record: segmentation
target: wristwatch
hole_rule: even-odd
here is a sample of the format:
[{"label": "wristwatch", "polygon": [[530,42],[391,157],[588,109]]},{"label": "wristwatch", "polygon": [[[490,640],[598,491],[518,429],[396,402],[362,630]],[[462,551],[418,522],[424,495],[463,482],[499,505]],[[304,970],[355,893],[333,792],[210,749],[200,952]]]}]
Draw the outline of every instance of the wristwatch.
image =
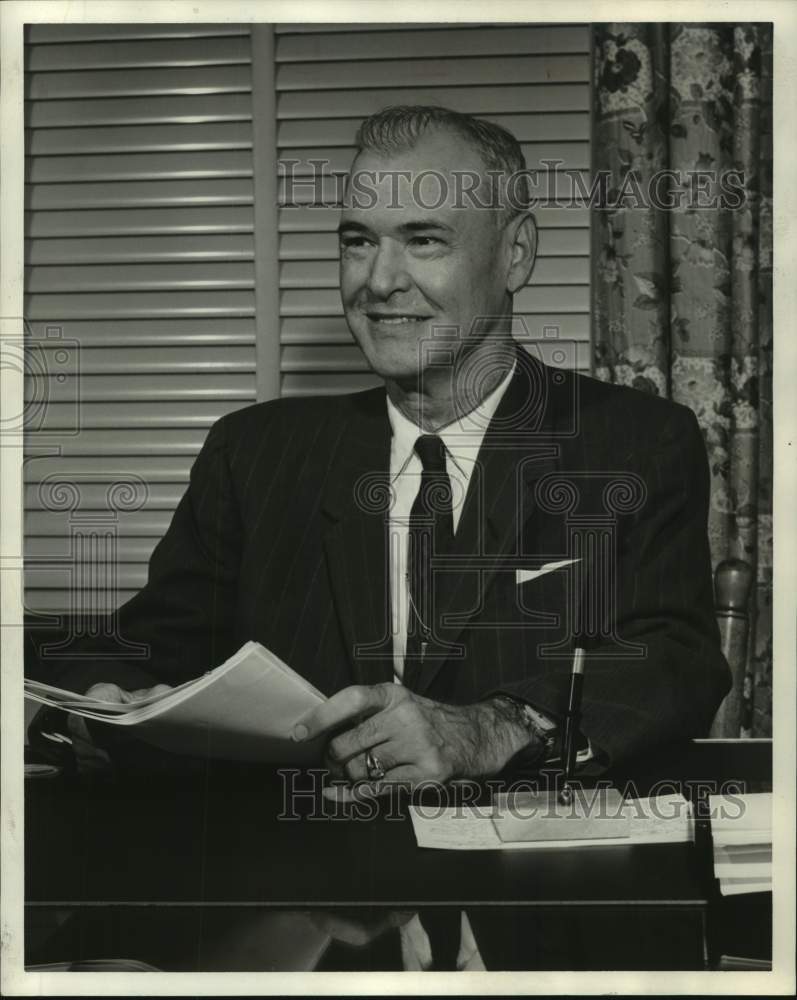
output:
[{"label": "wristwatch", "polygon": [[544,762],[558,757],[559,731],[557,723],[540,713],[526,702],[504,694],[497,694],[494,700],[504,706],[515,722],[521,725],[529,733],[529,744],[518,752],[512,759],[513,762],[522,755],[523,763],[527,764]]}]

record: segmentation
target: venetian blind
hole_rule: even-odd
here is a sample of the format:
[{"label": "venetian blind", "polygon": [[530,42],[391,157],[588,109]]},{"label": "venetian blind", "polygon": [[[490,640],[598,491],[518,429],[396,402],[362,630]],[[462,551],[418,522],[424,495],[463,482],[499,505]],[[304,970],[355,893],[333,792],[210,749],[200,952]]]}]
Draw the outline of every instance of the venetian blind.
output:
[{"label": "venetian blind", "polygon": [[[317,195],[310,184],[297,184],[295,179],[318,172],[310,161],[327,162],[322,198],[326,203],[337,190],[332,174],[350,167],[356,128],[363,116],[391,104],[438,104],[488,118],[509,128],[522,144],[529,168],[539,168],[543,160],[556,160],[586,180],[589,163],[589,29],[587,25],[537,26],[278,25],[276,51],[278,143],[283,178],[290,171],[295,181],[286,193],[298,207],[284,207],[280,214],[281,392],[290,396],[351,391],[376,384],[347,329],[338,296],[336,210],[310,207]],[[516,297],[515,308],[539,343],[545,361],[589,370],[589,220],[586,208],[548,208],[536,212],[540,233],[540,255],[529,285]],[[571,183],[560,176],[558,194],[570,199]]]},{"label": "venetian blind", "polygon": [[248,25],[97,25],[30,25],[26,41],[26,318],[30,336],[27,387],[29,410],[25,480],[26,532],[26,599],[28,607],[85,613],[124,601],[145,582],[147,561],[185,487],[190,466],[213,420],[255,399],[251,50]]}]

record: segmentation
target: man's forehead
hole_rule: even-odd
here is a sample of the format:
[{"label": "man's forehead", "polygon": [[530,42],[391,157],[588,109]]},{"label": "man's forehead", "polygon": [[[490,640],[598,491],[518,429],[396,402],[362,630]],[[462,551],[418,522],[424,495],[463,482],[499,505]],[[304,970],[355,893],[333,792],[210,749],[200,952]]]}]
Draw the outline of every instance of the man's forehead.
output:
[{"label": "man's forehead", "polygon": [[460,137],[452,133],[439,131],[423,137],[412,147],[386,151],[364,150],[354,160],[348,181],[344,203],[344,218],[365,217],[384,211],[408,213],[414,219],[444,223],[456,228],[466,220],[458,218],[464,212],[471,216],[478,205],[490,201],[485,196],[485,166],[478,151]]},{"label": "man's forehead", "polygon": [[353,161],[352,170],[377,170],[388,171],[392,169],[433,170],[448,173],[463,169],[481,172],[485,171],[485,163],[479,151],[463,137],[448,129],[434,129],[422,134],[412,145],[386,150],[367,149],[360,152]]}]

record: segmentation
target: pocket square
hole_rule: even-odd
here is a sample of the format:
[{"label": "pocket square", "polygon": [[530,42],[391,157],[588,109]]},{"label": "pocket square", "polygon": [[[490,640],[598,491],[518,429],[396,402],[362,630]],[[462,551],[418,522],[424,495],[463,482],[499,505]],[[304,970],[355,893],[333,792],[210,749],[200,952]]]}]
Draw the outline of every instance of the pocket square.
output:
[{"label": "pocket square", "polygon": [[569,559],[545,564],[537,569],[516,569],[516,585],[520,585],[534,579],[579,561],[579,559]]}]

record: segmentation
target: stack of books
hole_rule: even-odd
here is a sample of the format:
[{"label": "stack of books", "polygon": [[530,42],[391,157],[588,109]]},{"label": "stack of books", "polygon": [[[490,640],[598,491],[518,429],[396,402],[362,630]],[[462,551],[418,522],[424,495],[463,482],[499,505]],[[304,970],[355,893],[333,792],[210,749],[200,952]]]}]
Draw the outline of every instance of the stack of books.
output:
[{"label": "stack of books", "polygon": [[756,793],[756,794],[720,795],[710,797],[711,822],[714,854],[714,876],[719,880],[721,894],[726,895],[772,891],[772,793]]}]

